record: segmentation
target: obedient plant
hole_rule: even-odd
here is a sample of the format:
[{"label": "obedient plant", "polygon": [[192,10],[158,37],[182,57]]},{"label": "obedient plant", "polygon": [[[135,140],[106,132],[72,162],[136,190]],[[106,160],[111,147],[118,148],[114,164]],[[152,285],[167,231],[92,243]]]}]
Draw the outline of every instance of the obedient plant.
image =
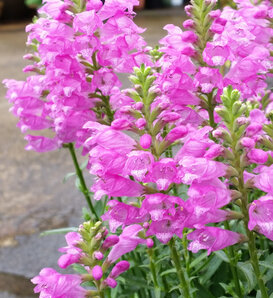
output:
[{"label": "obedient plant", "polygon": [[[85,214],[86,220],[77,230],[66,234],[67,246],[59,249],[63,254],[57,263],[61,269],[72,265],[77,274],[61,274],[50,268],[43,269],[32,281],[36,286],[34,291],[45,297],[269,297],[272,293],[273,267],[273,190],[272,186],[273,164],[273,97],[270,89],[272,69],[273,8],[270,0],[256,1],[238,0],[220,10],[214,0],[193,0],[185,9],[188,16],[182,28],[169,24],[163,28],[168,32],[155,48],[148,47],[140,34],[145,31],[133,22],[134,8],[138,0],[106,0],[104,4],[99,0],[45,0],[38,17],[27,28],[30,53],[24,57],[33,62],[23,70],[34,73],[24,81],[5,80],[8,98],[12,105],[11,111],[19,118],[18,124],[28,143],[26,149],[41,152],[65,148],[69,151],[75,166],[78,187],[87,201],[91,214]],[[76,155],[75,146],[88,158],[86,169],[95,179],[89,191]],[[128,73],[132,88],[122,89],[119,73]]]}]

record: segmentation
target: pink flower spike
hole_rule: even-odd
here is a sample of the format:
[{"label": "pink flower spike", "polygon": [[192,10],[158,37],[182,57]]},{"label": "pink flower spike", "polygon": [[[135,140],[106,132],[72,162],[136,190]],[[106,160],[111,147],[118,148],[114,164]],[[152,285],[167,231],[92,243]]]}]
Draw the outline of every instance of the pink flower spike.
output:
[{"label": "pink flower spike", "polygon": [[140,141],[140,145],[143,147],[141,148],[148,149],[149,149],[152,143],[152,139],[151,135],[147,134],[143,134],[145,135],[141,136]]},{"label": "pink flower spike", "polygon": [[115,279],[116,278],[121,274],[126,271],[130,268],[130,263],[127,261],[121,261],[117,263],[113,268],[110,274],[110,277]]},{"label": "pink flower spike", "polygon": [[259,198],[259,199],[252,202],[249,209],[249,216],[250,220],[249,221],[248,228],[251,230],[255,229],[255,230],[264,235],[268,238],[273,241],[273,197],[269,195]]},{"label": "pink flower spike", "polygon": [[103,274],[102,268],[98,265],[97,265],[93,267],[91,273],[92,271],[92,275],[95,280],[100,280],[102,278]]},{"label": "pink flower spike", "polygon": [[235,244],[241,241],[245,236],[231,231],[215,227],[204,227],[204,228],[196,230],[187,235],[188,240],[192,240],[188,247],[188,249],[194,253],[197,253],[200,249],[204,249],[208,250],[208,256],[212,251],[216,251]]}]

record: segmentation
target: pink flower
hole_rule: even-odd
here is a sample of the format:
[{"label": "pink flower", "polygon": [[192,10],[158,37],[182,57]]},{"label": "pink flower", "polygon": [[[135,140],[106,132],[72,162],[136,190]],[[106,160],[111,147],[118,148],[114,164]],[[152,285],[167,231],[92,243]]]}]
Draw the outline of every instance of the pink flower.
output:
[{"label": "pink flower", "polygon": [[254,178],[255,184],[255,186],[261,190],[270,194],[273,194],[273,165],[269,166],[271,167],[263,167],[260,173]]},{"label": "pink flower", "polygon": [[24,139],[28,141],[27,147],[26,145],[25,149],[28,150],[33,150],[39,152],[46,152],[50,151],[55,150],[60,147],[59,143],[55,137],[55,139],[51,139],[46,137],[40,136],[34,136],[28,135],[24,137],[26,138]]},{"label": "pink flower", "polygon": [[200,87],[202,92],[206,93],[210,93],[215,88],[223,89],[223,79],[218,69],[214,69],[207,67],[200,67],[199,71],[195,76],[195,83],[196,87]]},{"label": "pink flower", "polygon": [[101,217],[105,221],[109,221],[110,230],[114,233],[119,226],[122,226],[122,228],[129,225],[143,222],[147,220],[147,215],[144,215],[140,213],[140,209],[134,206],[131,206],[121,202],[114,200],[110,200],[107,205],[111,208]]},{"label": "pink flower", "polygon": [[62,268],[66,268],[72,264],[77,263],[79,260],[81,256],[81,249],[77,247],[77,245],[81,240],[81,236],[76,232],[71,232],[65,235],[68,246],[60,248],[59,251],[66,254],[61,256],[58,261],[58,265]]},{"label": "pink flower", "polygon": [[116,197],[128,196],[129,197],[136,197],[141,196],[144,191],[144,187],[141,185],[129,179],[122,177],[118,175],[112,175],[108,173],[107,173],[96,182],[91,188],[92,191],[94,191],[94,199],[96,200],[100,200],[102,196],[106,195]]},{"label": "pink flower", "polygon": [[171,130],[166,137],[165,140],[169,142],[170,143],[172,143],[179,139],[180,139],[186,136],[188,132],[188,128],[186,126],[182,125],[177,127],[176,127]]},{"label": "pink flower", "polygon": [[64,275],[57,272],[51,268],[45,268],[40,271],[40,275],[37,276],[31,279],[31,282],[37,286],[33,289],[35,293],[40,293],[40,297],[48,297],[69,298],[85,298],[87,291],[79,285],[83,282],[82,281],[80,275]]},{"label": "pink flower", "polygon": [[188,249],[194,253],[197,253],[200,249],[204,249],[208,250],[208,256],[212,251],[216,251],[235,244],[241,241],[243,235],[227,230],[215,227],[204,227],[204,228],[196,230],[187,235],[188,240],[192,240],[188,247]]},{"label": "pink flower", "polygon": [[164,158],[159,161],[154,163],[153,163],[151,172],[147,179],[148,180],[156,183],[159,190],[167,190],[170,185],[171,184],[177,182],[177,171],[176,164],[174,160],[170,158]]},{"label": "pink flower", "polygon": [[102,250],[104,250],[105,251],[119,242],[119,236],[115,235],[111,235],[107,237],[104,241],[102,246]]},{"label": "pink flower", "polygon": [[76,31],[81,32],[87,35],[92,35],[98,28],[102,27],[102,23],[99,17],[97,16],[95,11],[93,10],[89,10],[91,11],[86,11],[76,14],[76,15],[73,22],[73,29]]},{"label": "pink flower", "polygon": [[150,152],[146,151],[132,151],[132,152],[128,154],[128,158],[125,165],[124,170],[125,174],[132,175],[136,180],[141,181],[143,180],[147,173],[148,172],[152,169],[152,165],[154,161],[154,157],[153,156]]},{"label": "pink flower", "polygon": [[249,209],[249,221],[248,226],[249,230],[253,230],[254,229],[258,231],[259,233],[263,234],[268,238],[273,241],[273,197],[269,195],[259,198],[259,199],[252,202]]},{"label": "pink flower", "polygon": [[108,260],[112,263],[114,262],[118,259],[123,255],[135,249],[138,244],[145,244],[145,240],[138,237],[138,233],[144,229],[140,226],[141,225],[134,224],[136,225],[132,225],[125,228],[124,229],[122,233],[119,237],[119,242],[115,245],[113,247],[108,256]]},{"label": "pink flower", "polygon": [[204,51],[203,54],[204,61],[209,65],[211,66],[215,66],[224,65],[229,56],[229,50],[228,46],[224,46],[216,45],[210,42],[208,42]]}]

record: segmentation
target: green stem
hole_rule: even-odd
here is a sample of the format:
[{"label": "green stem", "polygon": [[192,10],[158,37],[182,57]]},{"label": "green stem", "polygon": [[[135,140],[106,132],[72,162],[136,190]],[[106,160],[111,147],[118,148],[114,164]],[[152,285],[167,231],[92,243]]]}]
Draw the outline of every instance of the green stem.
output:
[{"label": "green stem", "polygon": [[[227,255],[229,259],[230,263],[230,267],[233,278],[233,279],[235,286],[235,291],[237,294],[239,298],[242,297],[243,297],[240,285],[237,266],[237,261],[235,255],[234,247],[232,246],[228,246],[227,249],[228,254]],[[224,223],[225,229],[230,230],[230,227],[228,222],[226,220]]]},{"label": "green stem", "polygon": [[214,113],[213,96],[211,92],[209,95],[208,93],[208,98],[207,103],[208,107],[209,121],[210,126],[214,129],[215,127],[216,129],[217,124],[215,123],[214,114]]},{"label": "green stem", "polygon": [[178,252],[176,248],[174,239],[172,238],[169,242],[169,248],[170,246],[172,260],[175,266],[180,283],[180,289],[182,297],[186,298],[190,298],[191,297],[190,295],[189,286],[185,278],[185,276],[183,270],[181,266],[181,260],[179,256]]},{"label": "green stem", "polygon": [[157,276],[156,269],[154,261],[154,255],[153,248],[148,248],[147,250],[149,257],[150,264],[149,262],[151,273],[152,273],[152,277],[154,285],[154,287],[158,289],[159,287],[158,281],[157,280]]},{"label": "green stem", "polygon": [[246,232],[248,239],[249,253],[252,266],[258,282],[258,285],[261,291],[262,298],[269,298],[268,293],[260,271],[258,258],[255,240],[255,236],[254,232],[250,231],[248,228],[249,217],[248,208],[248,195],[247,190],[244,184],[244,168],[241,163],[241,154],[236,149],[237,140],[233,137],[233,133],[231,137],[235,140],[232,146],[232,150],[235,157],[234,164],[233,163],[234,168],[238,171],[239,175],[238,176],[238,190],[242,193],[241,202],[242,202],[241,207],[242,212],[244,216],[244,224]]},{"label": "green stem", "polygon": [[79,165],[73,143],[70,143],[65,146],[69,149],[69,150],[74,164],[77,176],[79,178],[81,187],[81,190],[84,195],[88,205],[92,213],[96,220],[97,221],[99,221],[100,220],[98,216],[92,203],[91,199],[89,195],[89,191],[86,185],[83,175],[82,171]]}]

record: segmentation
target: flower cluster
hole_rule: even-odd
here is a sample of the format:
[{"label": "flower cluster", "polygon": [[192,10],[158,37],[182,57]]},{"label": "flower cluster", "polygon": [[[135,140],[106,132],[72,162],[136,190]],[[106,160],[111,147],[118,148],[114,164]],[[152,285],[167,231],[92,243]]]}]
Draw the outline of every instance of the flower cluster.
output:
[{"label": "flower cluster", "polygon": [[[133,7],[138,1],[106,0],[104,6],[100,0],[73,1],[47,0],[40,10],[41,17],[33,24],[27,27],[29,34],[28,44],[36,51],[25,58],[35,61],[24,70],[37,72],[25,82],[5,81],[13,113],[20,118],[18,125],[22,131],[51,129],[54,138],[27,135],[28,148],[40,152],[53,150],[65,144],[75,143],[88,158],[87,170],[96,178],[91,188],[95,201],[109,201],[101,217],[113,235],[107,236],[108,231],[100,222],[83,224],[78,232],[66,235],[68,246],[59,250],[65,254],[58,260],[61,268],[77,263],[87,272],[81,276],[62,275],[48,268],[41,271],[40,276],[34,278],[36,292],[54,297],[71,297],[100,296],[105,289],[117,287],[117,276],[129,269],[129,263],[119,258],[136,249],[139,244],[147,246],[150,255],[156,239],[170,246],[175,265],[177,265],[177,255],[172,245],[174,237],[182,238],[185,248],[195,253],[204,248],[209,253],[246,241],[251,251],[249,255],[263,297],[267,297],[258,263],[254,230],[273,241],[273,191],[271,182],[273,171],[273,98],[267,87],[267,80],[272,70],[272,22],[273,10],[269,0],[253,3],[247,0],[236,1],[237,8],[225,7],[223,11],[216,9],[216,1],[193,0],[185,9],[190,18],[183,23],[185,30],[170,24],[166,26],[167,36],[160,40],[161,48],[149,49],[139,34],[144,31],[133,23]],[[117,74],[129,71],[132,88],[122,90]],[[88,281],[95,285],[95,290],[80,287],[80,283]],[[235,219],[243,225],[242,229],[230,228]],[[231,252],[230,261],[233,273],[237,262]],[[236,284],[237,297],[242,297],[239,283]],[[85,197],[89,192],[82,183]],[[186,287],[182,295],[189,297]],[[181,270],[177,270],[182,284]],[[153,261],[150,269],[154,272]]]}]

